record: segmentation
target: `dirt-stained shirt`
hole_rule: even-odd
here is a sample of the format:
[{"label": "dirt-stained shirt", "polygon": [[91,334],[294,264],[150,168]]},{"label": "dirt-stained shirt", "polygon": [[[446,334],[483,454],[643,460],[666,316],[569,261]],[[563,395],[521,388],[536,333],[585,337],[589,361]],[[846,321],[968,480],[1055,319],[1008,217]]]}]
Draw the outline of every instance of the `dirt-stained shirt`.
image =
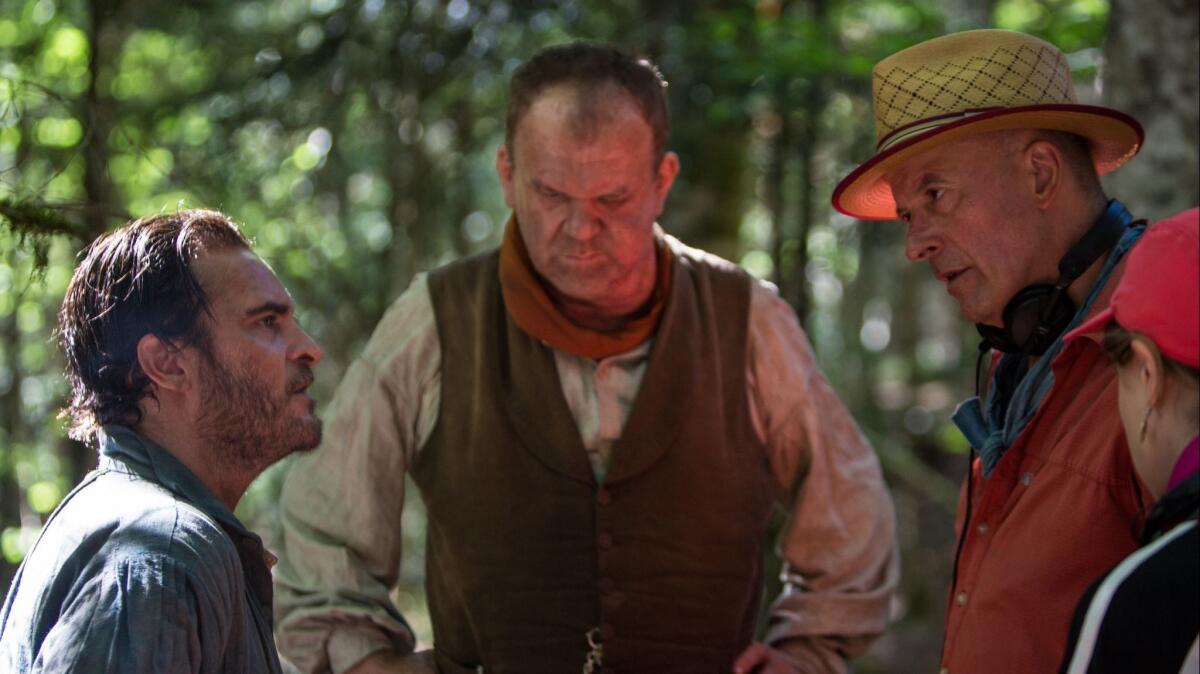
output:
[{"label": "dirt-stained shirt", "polygon": [[[275,575],[280,650],[304,671],[342,673],[377,649],[413,650],[413,634],[388,598],[400,570],[405,476],[437,423],[441,394],[441,352],[427,280],[421,274],[386,313],[360,357],[350,366],[330,408],[322,447],[296,461],[286,480],[282,498],[283,550]],[[755,430],[768,450],[771,468],[790,514],[780,542],[787,581],[783,594],[773,602],[766,639],[812,671],[839,673],[847,670],[845,658],[859,653],[885,629],[890,599],[899,581],[893,508],[875,454],[815,363],[812,351],[794,313],[769,284],[757,282],[751,296],[746,392]],[[596,361],[553,351],[561,386],[597,478],[602,477],[634,402],[652,347],[652,338],[629,351]]]}]

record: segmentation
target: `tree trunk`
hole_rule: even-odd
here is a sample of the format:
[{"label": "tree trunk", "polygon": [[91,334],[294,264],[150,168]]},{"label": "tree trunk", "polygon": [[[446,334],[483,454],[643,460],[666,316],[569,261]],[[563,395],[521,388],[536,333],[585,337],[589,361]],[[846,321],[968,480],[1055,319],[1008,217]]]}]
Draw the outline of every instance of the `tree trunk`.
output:
[{"label": "tree trunk", "polygon": [[107,229],[107,214],[116,210],[116,191],[108,170],[108,138],[111,132],[113,117],[110,100],[100,94],[98,84],[111,53],[120,51],[120,39],[110,25],[118,0],[93,0],[89,7],[89,83],[81,103],[82,115],[88,130],[83,142],[85,169],[83,180],[86,197],[85,222],[85,240],[89,241]]},{"label": "tree trunk", "polygon": [[[0,427],[6,431],[0,439],[0,531],[7,527],[21,525],[21,501],[23,494],[16,478],[16,460],[14,449],[24,437],[24,422],[20,393],[22,373],[18,353],[20,342],[16,321],[16,312],[12,311],[0,319],[0,347],[9,357],[11,377],[8,390],[0,395]],[[17,568],[0,555],[0,586],[6,594]],[[3,261],[11,265],[11,258]],[[14,301],[14,308],[17,304],[18,296]]]},{"label": "tree trunk", "polygon": [[[822,140],[820,133],[820,119],[828,103],[832,80],[827,73],[820,72],[811,74],[812,81],[801,103],[795,144],[798,163],[798,171],[796,185],[798,198],[796,230],[793,234],[797,245],[792,264],[790,282],[786,284],[785,296],[792,304],[802,325],[806,325],[811,303],[810,285],[807,281],[808,251],[808,236],[815,222],[827,216],[827,208],[818,205],[816,197],[817,163],[817,150]],[[810,0],[809,5],[813,20],[820,28],[820,32],[833,48],[835,31],[829,21],[829,4],[827,0]]]},{"label": "tree trunk", "polygon": [[1133,115],[1143,124],[1146,132],[1145,144],[1139,155],[1105,179],[1105,185],[1111,195],[1125,201],[1135,215],[1155,220],[1194,206],[1200,201],[1200,175],[1196,148],[1200,145],[1200,97],[1197,43],[1200,37],[1200,5],[1194,0],[1164,0],[1147,4],[1130,0],[1112,0],[1106,44],[1102,99],[1106,104]]},{"label": "tree trunk", "polygon": [[[796,249],[793,259],[792,280],[788,285],[786,296],[791,302],[802,325],[808,326],[806,321],[811,305],[810,287],[807,281],[808,253],[808,237],[816,217],[824,217],[824,208],[818,216],[815,195],[815,151],[819,140],[817,131],[818,119],[826,103],[826,94],[816,92],[823,89],[823,85],[819,84],[806,100],[797,148],[799,171],[797,185],[799,196],[797,226],[795,233]],[[828,79],[823,77],[818,80],[823,83]]]},{"label": "tree trunk", "polygon": [[[108,217],[110,213],[119,212],[117,191],[109,173],[108,141],[114,117],[110,99],[100,93],[99,84],[112,54],[119,53],[122,38],[113,24],[113,17],[119,5],[119,0],[93,0],[89,5],[89,83],[81,103],[82,115],[88,130],[83,142],[84,168],[83,180],[86,202],[84,213],[84,240],[85,244],[101,234],[109,227]],[[71,483],[77,483],[96,465],[96,455],[83,444],[65,438],[58,449],[65,459]]]},{"label": "tree trunk", "polygon": [[947,32],[953,32],[976,29],[988,28],[992,26],[992,18],[996,1],[992,0],[943,0],[942,7],[944,12]]},{"label": "tree trunk", "polygon": [[772,227],[771,254],[773,265],[773,280],[776,285],[785,288],[784,264],[783,253],[785,240],[788,236],[785,226],[786,221],[784,192],[785,186],[785,165],[793,144],[792,133],[792,121],[787,98],[787,82],[780,78],[774,83],[775,112],[778,116],[780,127],[778,132],[770,142],[770,158],[764,181],[764,204],[770,215]]}]

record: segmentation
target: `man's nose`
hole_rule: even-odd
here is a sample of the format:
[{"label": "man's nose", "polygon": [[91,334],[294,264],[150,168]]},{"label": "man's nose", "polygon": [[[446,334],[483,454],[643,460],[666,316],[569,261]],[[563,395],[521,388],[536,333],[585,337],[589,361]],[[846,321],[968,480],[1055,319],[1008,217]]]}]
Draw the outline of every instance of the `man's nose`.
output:
[{"label": "man's nose", "polygon": [[290,354],[291,359],[311,365],[317,365],[323,358],[323,351],[313,338],[305,332],[302,328],[296,327],[297,336]]},{"label": "man's nose", "polygon": [[906,235],[906,255],[909,261],[916,263],[924,261],[940,252],[944,245],[940,237],[928,227],[914,223],[910,223]]},{"label": "man's nose", "polygon": [[589,240],[599,233],[602,227],[602,222],[595,210],[591,208],[587,200],[579,199],[572,199],[569,204],[564,228],[571,237],[580,240]]}]

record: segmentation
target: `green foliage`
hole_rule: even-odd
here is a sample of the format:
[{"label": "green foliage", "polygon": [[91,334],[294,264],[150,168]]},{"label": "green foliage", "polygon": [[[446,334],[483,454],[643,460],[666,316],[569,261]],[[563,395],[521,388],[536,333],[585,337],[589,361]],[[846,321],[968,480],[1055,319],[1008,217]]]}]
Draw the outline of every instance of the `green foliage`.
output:
[{"label": "green foliage", "polygon": [[1055,44],[1069,54],[1084,49],[1097,49],[1102,43],[1105,35],[1108,4],[1105,0],[1075,0],[1068,2],[1061,0],[1000,0],[995,7],[995,21],[997,27],[1031,33]]},{"label": "green foliage", "polygon": [[[494,175],[494,150],[503,138],[504,85],[515,66],[539,47],[576,38],[609,40],[650,56],[665,73],[673,114],[671,146],[683,159],[683,171],[662,218],[666,229],[779,283],[783,296],[797,305],[824,370],[876,446],[906,520],[905,560],[943,559],[966,443],[945,418],[968,389],[973,348],[945,294],[902,260],[898,230],[881,225],[862,226],[832,214],[826,204],[835,181],[873,149],[869,72],[877,59],[946,30],[946,6],[933,0],[759,0],[755,2],[535,0],[531,2],[328,0],[166,3],[0,0],[0,527],[0,551],[12,570],[34,539],[39,525],[94,458],[65,438],[57,414],[66,393],[52,336],[57,306],[81,247],[97,234],[131,218],[184,207],[222,208],[239,222],[296,297],[302,322],[326,349],[314,393],[325,402],[384,310],[416,272],[496,244],[508,215]],[[1106,0],[1001,0],[995,4],[995,24],[1033,32],[1083,56],[1101,46],[1107,11]],[[423,626],[423,510],[413,488],[406,508],[406,559],[395,600]],[[904,623],[920,634],[937,634],[943,580],[906,573]],[[272,542],[284,464],[264,474],[243,499],[238,513]],[[915,645],[910,655],[869,657],[861,672],[930,670],[937,655]],[[1094,60],[1075,56],[1085,77]]]},{"label": "green foliage", "polygon": [[0,222],[18,237],[18,245],[23,244],[32,239],[35,244],[47,236],[58,235],[74,236],[78,234],[79,227],[68,220],[60,210],[34,202],[0,198]]}]

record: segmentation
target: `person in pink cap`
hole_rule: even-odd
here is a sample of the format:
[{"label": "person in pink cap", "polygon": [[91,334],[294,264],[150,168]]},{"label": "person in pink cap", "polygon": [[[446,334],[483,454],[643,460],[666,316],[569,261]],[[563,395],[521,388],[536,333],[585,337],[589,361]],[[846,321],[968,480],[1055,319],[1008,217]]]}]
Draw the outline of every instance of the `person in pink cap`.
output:
[{"label": "person in pink cap", "polygon": [[1200,259],[1200,209],[1192,209],[1150,227],[1129,256],[1127,267],[1108,308],[1066,335],[1065,340],[1098,339],[1117,367],[1119,413],[1135,468],[1156,501],[1143,529],[1140,548],[1090,587],[1077,607],[1068,647],[1060,670],[1063,674],[1176,673],[1200,671],[1198,652],[1200,628],[1200,530],[1196,529],[1200,501]]}]

